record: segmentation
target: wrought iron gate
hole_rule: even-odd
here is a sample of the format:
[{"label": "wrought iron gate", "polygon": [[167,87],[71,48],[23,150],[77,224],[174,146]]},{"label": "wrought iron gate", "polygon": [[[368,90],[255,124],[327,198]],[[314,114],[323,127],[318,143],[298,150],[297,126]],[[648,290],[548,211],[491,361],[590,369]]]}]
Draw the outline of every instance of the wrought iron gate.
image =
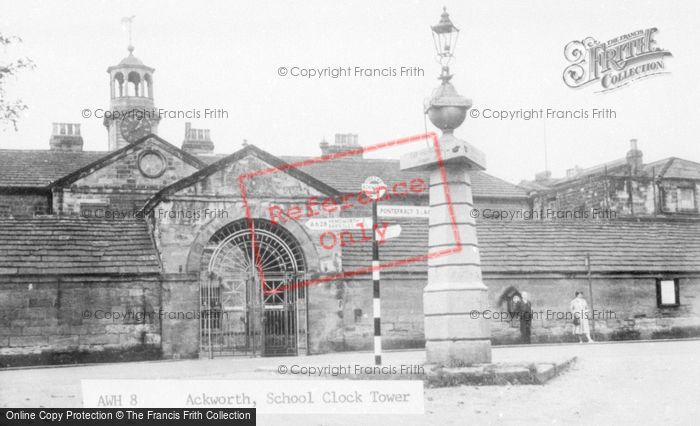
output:
[{"label": "wrought iron gate", "polygon": [[[265,356],[295,355],[306,351],[307,323],[305,290],[292,285],[304,278],[305,262],[303,254],[296,240],[286,229],[265,220],[255,220],[252,233],[246,220],[241,220],[228,225],[214,235],[206,249],[206,253],[210,255],[200,282],[201,317],[200,350],[204,356],[232,355]],[[254,262],[253,233],[257,249],[257,266]]]}]

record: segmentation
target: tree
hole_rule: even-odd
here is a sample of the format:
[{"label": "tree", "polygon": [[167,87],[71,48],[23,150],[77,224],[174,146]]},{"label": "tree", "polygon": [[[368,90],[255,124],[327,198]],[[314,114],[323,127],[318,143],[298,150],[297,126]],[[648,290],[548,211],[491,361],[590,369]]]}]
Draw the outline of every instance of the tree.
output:
[{"label": "tree", "polygon": [[[18,122],[23,111],[29,107],[20,99],[11,100],[7,99],[5,85],[11,77],[15,77],[19,72],[25,69],[33,69],[35,66],[32,60],[28,58],[20,58],[5,64],[4,58],[0,64],[0,126],[4,131],[10,123],[16,132],[18,129]],[[8,46],[14,43],[22,43],[21,38],[16,36],[5,36],[0,32],[0,48],[5,52]]]}]

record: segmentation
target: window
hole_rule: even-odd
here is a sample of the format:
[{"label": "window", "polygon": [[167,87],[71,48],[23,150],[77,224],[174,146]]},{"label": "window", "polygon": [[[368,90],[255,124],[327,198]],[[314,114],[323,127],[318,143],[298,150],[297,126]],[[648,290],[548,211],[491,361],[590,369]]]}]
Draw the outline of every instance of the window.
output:
[{"label": "window", "polygon": [[45,203],[44,202],[35,203],[35,204],[33,208],[34,211],[34,215],[43,215],[47,214],[47,207]]},{"label": "window", "polygon": [[354,318],[354,322],[357,323],[361,321],[363,317],[363,313],[362,309],[357,308],[353,310]]},{"label": "window", "polygon": [[657,307],[675,307],[680,305],[679,294],[679,279],[657,279],[656,285],[657,291]]},{"label": "window", "polygon": [[682,186],[661,187],[660,192],[663,211],[671,213],[697,213],[698,209],[696,205],[695,196],[695,189],[694,185],[689,186],[686,184]]},{"label": "window", "polygon": [[11,217],[11,209],[9,205],[0,205],[0,218],[7,218]]},{"label": "window", "polygon": [[695,192],[693,187],[683,187],[677,188],[678,200],[678,211],[696,211],[695,202]]}]

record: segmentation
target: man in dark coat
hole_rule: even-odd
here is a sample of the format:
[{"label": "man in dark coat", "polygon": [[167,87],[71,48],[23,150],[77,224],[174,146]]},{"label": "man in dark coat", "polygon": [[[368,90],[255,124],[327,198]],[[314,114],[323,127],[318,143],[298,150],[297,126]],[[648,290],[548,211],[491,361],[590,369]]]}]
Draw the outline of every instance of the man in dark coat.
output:
[{"label": "man in dark coat", "polygon": [[520,328],[522,343],[527,344],[531,344],[531,335],[532,313],[532,306],[527,292],[523,292],[521,296],[522,300],[518,304],[517,309],[519,317],[520,324]]}]

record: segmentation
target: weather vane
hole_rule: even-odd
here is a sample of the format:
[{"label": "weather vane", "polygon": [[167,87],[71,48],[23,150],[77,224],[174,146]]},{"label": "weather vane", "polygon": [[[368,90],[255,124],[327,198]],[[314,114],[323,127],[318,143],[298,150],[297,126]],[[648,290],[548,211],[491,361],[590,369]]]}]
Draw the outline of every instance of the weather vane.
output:
[{"label": "weather vane", "polygon": [[121,21],[122,27],[124,30],[128,30],[128,37],[129,42],[128,45],[130,49],[130,51],[133,50],[132,39],[132,29],[133,21],[135,17],[135,15],[133,15],[129,17],[123,17]]}]

